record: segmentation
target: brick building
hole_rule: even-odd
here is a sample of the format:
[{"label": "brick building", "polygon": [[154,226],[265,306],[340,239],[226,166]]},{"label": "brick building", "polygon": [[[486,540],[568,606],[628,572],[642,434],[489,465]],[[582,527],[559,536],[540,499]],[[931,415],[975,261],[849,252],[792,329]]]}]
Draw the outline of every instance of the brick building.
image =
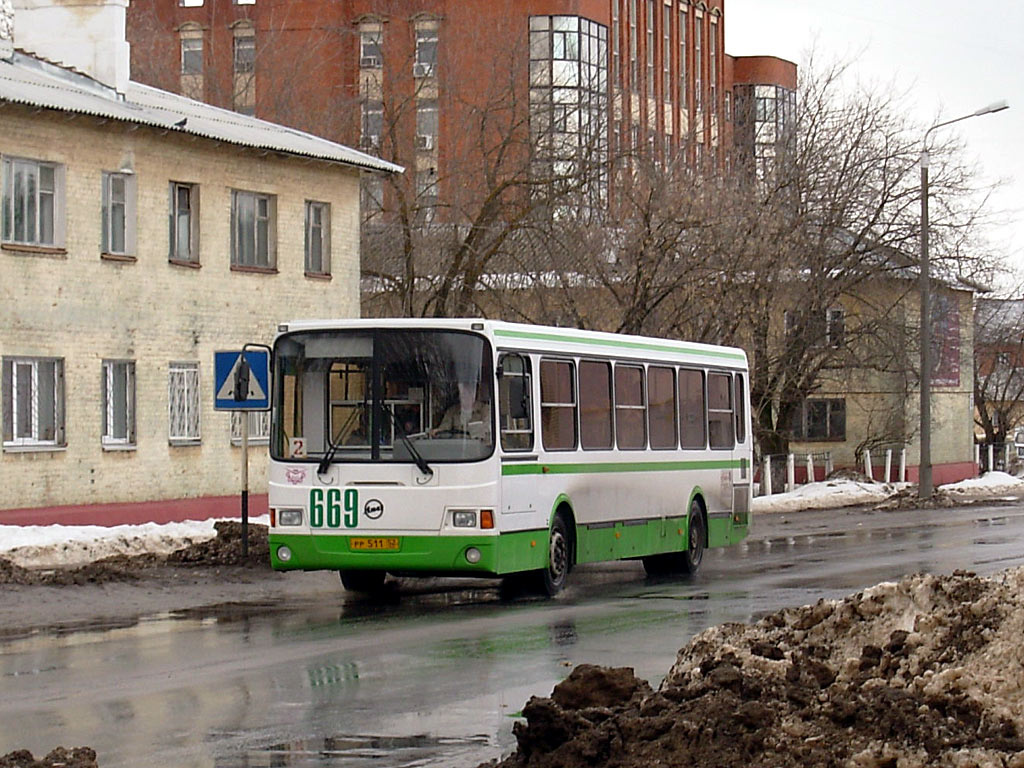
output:
[{"label": "brick building", "polygon": [[[442,217],[452,216],[458,191],[488,161],[463,162],[479,138],[468,133],[467,126],[482,108],[495,110],[494,130],[514,131],[529,121],[531,163],[539,160],[566,174],[581,157],[598,164],[621,152],[649,151],[662,158],[682,151],[695,164],[726,164],[735,138],[743,139],[742,151],[762,157],[771,154],[771,126],[784,119],[796,90],[796,66],[773,57],[730,57],[724,51],[725,0],[499,0],[471,3],[433,0],[135,0],[128,12],[135,76],[154,85],[350,143],[410,168],[407,183],[419,204]],[[364,190],[368,214],[385,202],[379,179]],[[609,183],[606,175],[592,192],[603,198]]]},{"label": "brick building", "polygon": [[[237,418],[213,410],[213,351],[271,340],[279,322],[295,316],[358,316],[359,178],[362,172],[393,172],[396,166],[332,142],[130,81],[124,31],[126,0],[79,2],[74,8],[50,0],[3,1],[0,8],[0,128],[2,187],[0,224],[0,336],[2,423],[0,523],[156,521],[237,513],[240,457],[232,437],[241,431]],[[265,486],[266,456],[251,457],[252,488]],[[251,415],[251,434],[266,435],[265,415]],[[252,509],[258,512],[266,496],[255,496]]]}]

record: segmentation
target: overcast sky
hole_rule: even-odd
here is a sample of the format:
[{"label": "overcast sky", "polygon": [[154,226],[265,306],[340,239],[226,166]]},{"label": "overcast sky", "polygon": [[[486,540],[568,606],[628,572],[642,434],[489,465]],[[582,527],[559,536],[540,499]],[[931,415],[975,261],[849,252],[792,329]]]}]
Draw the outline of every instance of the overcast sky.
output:
[{"label": "overcast sky", "polygon": [[725,51],[732,55],[774,55],[802,64],[811,46],[820,60],[857,58],[854,67],[863,82],[894,83],[911,94],[906,107],[924,126],[966,114],[1003,98],[1011,104],[1009,110],[964,121],[945,130],[956,132],[966,143],[969,156],[975,160],[988,179],[1008,179],[995,201],[996,208],[1006,212],[1007,225],[992,233],[996,245],[1002,247],[1019,273],[1024,274],[1024,2],[1020,0],[991,0],[982,4],[968,4],[958,0],[802,0],[725,0]]}]

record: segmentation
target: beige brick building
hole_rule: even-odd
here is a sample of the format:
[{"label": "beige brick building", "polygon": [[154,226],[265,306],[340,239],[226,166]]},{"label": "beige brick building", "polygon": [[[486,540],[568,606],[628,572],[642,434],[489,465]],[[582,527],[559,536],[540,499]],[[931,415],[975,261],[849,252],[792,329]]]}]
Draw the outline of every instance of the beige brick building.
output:
[{"label": "beige brick building", "polygon": [[[130,82],[123,48],[124,0],[84,2],[100,23],[101,37],[87,40],[60,35],[59,26],[86,27],[60,15],[62,5],[41,0],[14,0],[14,43],[0,41],[0,202],[0,397],[3,405],[0,462],[0,522],[123,522],[237,513],[241,458],[232,414],[213,411],[213,351],[239,348],[246,342],[270,343],[278,322],[296,317],[359,316],[359,176],[365,172],[397,172],[397,167],[334,143]],[[266,450],[251,450],[250,488],[265,489]],[[93,47],[125,59],[97,67]],[[265,415],[251,417],[253,443],[265,429]],[[54,61],[98,69],[97,79]],[[36,35],[41,24],[54,44]],[[259,513],[262,499],[256,494],[251,508]]]}]

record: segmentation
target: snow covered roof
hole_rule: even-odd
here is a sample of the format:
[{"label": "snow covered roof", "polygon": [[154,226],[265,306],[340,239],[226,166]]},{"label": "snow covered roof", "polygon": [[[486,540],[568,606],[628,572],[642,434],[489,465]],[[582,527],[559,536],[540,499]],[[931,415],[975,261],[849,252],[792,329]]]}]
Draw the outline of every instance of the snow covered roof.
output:
[{"label": "snow covered roof", "polygon": [[340,163],[372,171],[402,173],[402,167],[351,148],[305,132],[213,106],[136,82],[130,82],[124,95],[80,72],[54,64],[16,50],[10,60],[0,59],[0,100],[36,107],[70,112],[138,124],[241,146]]}]

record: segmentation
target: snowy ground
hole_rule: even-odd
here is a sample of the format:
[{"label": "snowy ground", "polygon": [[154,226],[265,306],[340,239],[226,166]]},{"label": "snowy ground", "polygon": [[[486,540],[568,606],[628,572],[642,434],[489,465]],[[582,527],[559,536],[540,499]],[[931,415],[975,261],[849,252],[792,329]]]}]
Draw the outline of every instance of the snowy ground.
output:
[{"label": "snowy ground", "polygon": [[[214,538],[214,519],[157,525],[153,524],[112,526],[0,526],[0,557],[26,568],[48,568],[80,565],[117,554],[134,555],[145,553],[167,554],[190,544]],[[908,487],[904,484],[888,484],[838,479],[800,486],[793,491],[753,499],[754,514],[792,512],[879,503]],[[1003,472],[990,472],[978,478],[939,487],[950,496],[967,500],[982,498],[1017,497],[1024,494],[1024,481]],[[251,522],[268,525],[268,516],[254,517]]]}]

